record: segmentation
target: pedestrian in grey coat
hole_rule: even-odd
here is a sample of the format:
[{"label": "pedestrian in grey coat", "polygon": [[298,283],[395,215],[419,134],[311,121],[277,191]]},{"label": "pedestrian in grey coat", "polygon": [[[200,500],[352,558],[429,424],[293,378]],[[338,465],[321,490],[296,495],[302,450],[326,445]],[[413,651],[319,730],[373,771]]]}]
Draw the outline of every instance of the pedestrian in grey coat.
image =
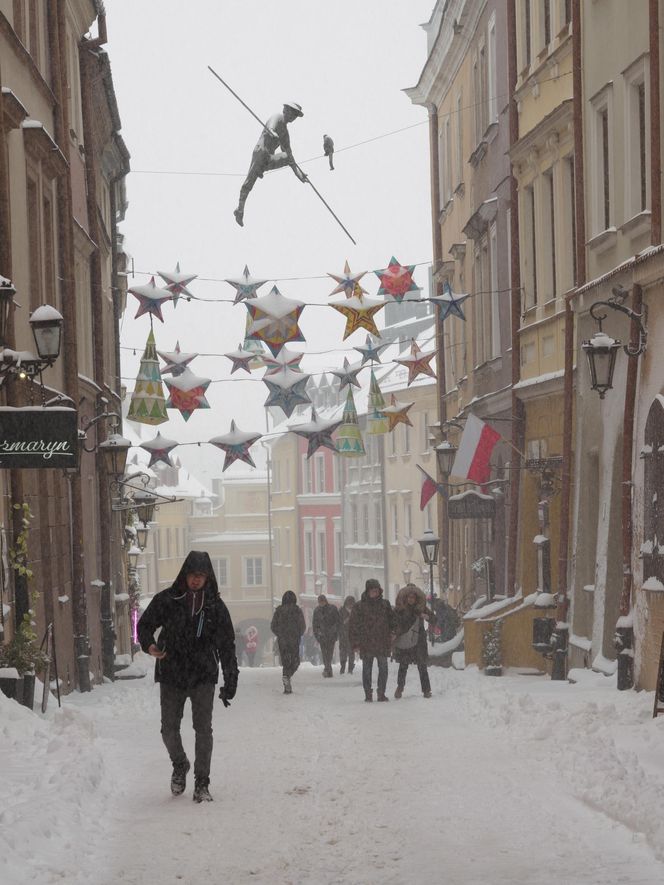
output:
[{"label": "pedestrian in grey coat", "polygon": [[297,599],[294,591],[286,591],[282,597],[282,603],[274,612],[271,623],[271,630],[277,638],[279,653],[282,665],[282,680],[285,694],[292,694],[291,678],[297,670],[300,664],[300,640],[306,629],[304,615],[301,609],[297,604]]}]

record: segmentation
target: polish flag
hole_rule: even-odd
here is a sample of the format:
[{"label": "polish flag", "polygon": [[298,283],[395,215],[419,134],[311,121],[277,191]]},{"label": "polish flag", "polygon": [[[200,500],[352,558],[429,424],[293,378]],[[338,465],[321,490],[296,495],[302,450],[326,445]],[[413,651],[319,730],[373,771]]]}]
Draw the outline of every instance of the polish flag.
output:
[{"label": "polish flag", "polygon": [[444,490],[420,465],[416,465],[422,474],[422,481],[420,501],[420,510],[423,511],[429,502],[435,495],[439,491],[444,494]]},{"label": "polish flag", "polygon": [[480,485],[485,484],[490,478],[491,469],[489,463],[492,452],[501,435],[487,424],[475,416],[470,414],[466,420],[459,447],[450,474],[458,478],[467,479]]}]

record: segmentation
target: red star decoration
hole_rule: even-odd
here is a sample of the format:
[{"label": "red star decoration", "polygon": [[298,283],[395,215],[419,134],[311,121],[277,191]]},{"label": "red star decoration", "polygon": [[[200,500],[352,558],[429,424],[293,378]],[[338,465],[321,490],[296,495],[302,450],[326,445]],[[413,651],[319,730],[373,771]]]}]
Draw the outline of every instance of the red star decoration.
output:
[{"label": "red star decoration", "polygon": [[394,360],[398,364],[402,365],[408,369],[408,386],[421,374],[436,378],[434,369],[431,367],[430,362],[436,354],[436,350],[424,354],[421,350],[413,338],[411,345],[411,352],[410,356]]},{"label": "red star decoration", "polygon": [[408,292],[418,292],[419,288],[413,279],[413,273],[416,265],[406,266],[402,266],[396,258],[392,257],[387,268],[374,271],[380,281],[380,287],[377,294],[391,298],[395,301],[400,302]]}]

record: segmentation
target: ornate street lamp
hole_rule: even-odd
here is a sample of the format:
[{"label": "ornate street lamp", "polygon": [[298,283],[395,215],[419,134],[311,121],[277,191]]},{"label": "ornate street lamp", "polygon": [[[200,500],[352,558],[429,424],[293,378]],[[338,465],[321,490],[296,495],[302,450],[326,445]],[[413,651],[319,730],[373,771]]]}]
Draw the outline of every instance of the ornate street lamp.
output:
[{"label": "ornate street lamp", "polygon": [[56,309],[49,305],[42,305],[33,311],[29,319],[38,353],[41,360],[48,366],[52,365],[57,359],[60,353],[63,322],[63,317]]},{"label": "ornate street lamp", "polygon": [[139,520],[146,525],[153,520],[156,503],[156,497],[148,492],[139,490],[133,493],[133,500],[135,508],[138,512]]},{"label": "ornate street lamp", "polygon": [[[435,613],[434,602],[433,565],[437,561],[440,539],[435,535],[431,529],[427,529],[423,534],[422,538],[418,539],[424,561],[429,567],[430,600],[432,613]],[[433,629],[433,625],[430,621],[430,635],[431,643],[433,646],[435,639]]]},{"label": "ornate street lamp", "polygon": [[147,539],[149,531],[149,526],[144,523],[140,522],[135,526],[136,532],[136,539],[138,547],[143,551],[144,551],[147,545]]},{"label": "ornate street lamp", "polygon": [[440,471],[444,476],[449,477],[459,447],[457,447],[447,440],[444,440],[435,447],[437,461]]},{"label": "ornate street lamp", "polygon": [[129,550],[127,554],[127,558],[130,570],[136,570],[138,562],[138,559],[142,552],[140,548],[136,545],[133,545]]},{"label": "ornate street lamp", "polygon": [[111,433],[106,440],[98,445],[98,450],[102,453],[107,473],[112,476],[117,477],[123,476],[125,472],[128,452],[131,446],[131,442],[117,433]]},{"label": "ornate street lamp", "polygon": [[647,330],[644,324],[646,317],[646,308],[640,314],[623,304],[629,293],[621,286],[617,286],[612,289],[613,297],[606,301],[595,302],[590,308],[589,313],[598,323],[598,330],[591,339],[583,341],[581,346],[587,357],[591,376],[591,388],[599,392],[600,399],[604,398],[606,391],[612,388],[613,377],[617,353],[621,346],[621,342],[612,338],[602,331],[602,323],[608,314],[596,312],[601,306],[623,313],[636,323],[638,331],[638,340],[636,344],[622,345],[627,356],[637,357],[645,351],[647,339]]},{"label": "ornate street lamp", "polygon": [[8,343],[7,338],[10,312],[16,290],[10,280],[0,275],[0,346],[4,346]]}]

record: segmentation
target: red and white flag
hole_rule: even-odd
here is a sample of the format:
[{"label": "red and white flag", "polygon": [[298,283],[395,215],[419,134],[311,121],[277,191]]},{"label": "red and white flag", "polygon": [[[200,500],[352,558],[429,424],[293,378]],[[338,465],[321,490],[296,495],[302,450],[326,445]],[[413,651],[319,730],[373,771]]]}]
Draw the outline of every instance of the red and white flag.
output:
[{"label": "red and white flag", "polygon": [[501,435],[487,424],[470,413],[466,420],[459,447],[450,474],[456,477],[466,479],[481,485],[485,484],[490,478],[491,469],[489,463],[492,452]]},{"label": "red and white flag", "polygon": [[440,492],[444,495],[444,490],[442,486],[436,482],[436,480],[427,473],[420,465],[416,465],[422,474],[422,481],[420,501],[420,510],[423,511],[431,499],[435,496],[436,492]]}]

